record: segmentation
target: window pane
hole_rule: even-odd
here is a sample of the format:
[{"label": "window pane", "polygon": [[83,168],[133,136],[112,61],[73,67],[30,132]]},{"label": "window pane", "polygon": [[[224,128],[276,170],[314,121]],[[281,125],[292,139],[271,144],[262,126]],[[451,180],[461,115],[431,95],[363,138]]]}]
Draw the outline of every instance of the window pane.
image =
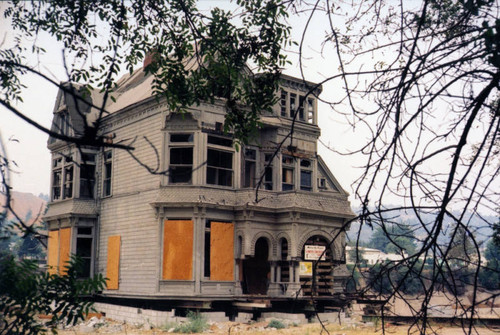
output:
[{"label": "window pane", "polygon": [[301,189],[304,190],[310,191],[312,188],[312,182],[311,175],[311,171],[306,171],[302,170],[301,173]]},{"label": "window pane", "polygon": [[77,238],[76,254],[81,257],[91,257],[92,251],[92,238],[88,238],[84,237],[86,238]]},{"label": "window pane", "polygon": [[191,183],[192,171],[192,166],[171,166],[169,170],[169,183]]},{"label": "window pane", "polygon": [[171,134],[170,137],[170,142],[193,142],[193,134]]},{"label": "window pane", "polygon": [[78,227],[77,231],[78,233],[78,235],[92,235],[92,228],[90,227]]},{"label": "window pane", "polygon": [[225,168],[232,169],[232,153],[228,152],[215,150],[211,149],[208,149],[208,155],[207,162],[208,166],[219,167]]},{"label": "window pane", "polygon": [[187,164],[192,165],[193,161],[193,148],[191,147],[189,148],[171,148],[170,151],[170,164]]},{"label": "window pane", "polygon": [[218,145],[230,147],[232,147],[233,143],[232,139],[221,137],[208,135],[208,143]]}]

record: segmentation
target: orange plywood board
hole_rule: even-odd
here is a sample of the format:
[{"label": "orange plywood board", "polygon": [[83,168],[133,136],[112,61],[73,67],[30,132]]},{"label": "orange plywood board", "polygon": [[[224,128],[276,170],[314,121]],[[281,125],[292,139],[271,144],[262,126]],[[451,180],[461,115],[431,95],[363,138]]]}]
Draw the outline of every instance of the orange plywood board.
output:
[{"label": "orange plywood board", "polygon": [[192,280],[193,248],[193,234],[194,228],[193,221],[189,220],[164,220],[163,241],[163,256],[162,279],[167,280]]},{"label": "orange plywood board", "polygon": [[50,274],[57,274],[58,272],[58,267],[59,245],[59,230],[52,230],[54,231],[49,231],[48,242],[47,262],[49,275]]},{"label": "orange plywood board", "polygon": [[60,229],[59,236],[59,274],[64,275],[66,274],[66,266],[69,264],[71,251],[71,228],[64,228]]},{"label": "orange plywood board", "polygon": [[210,231],[210,279],[220,281],[234,281],[234,226],[232,223],[216,222],[211,222]]},{"label": "orange plywood board", "polygon": [[108,237],[107,269],[106,275],[107,279],[107,290],[117,290],[119,287],[119,273],[120,253],[120,249],[121,237],[118,235]]}]

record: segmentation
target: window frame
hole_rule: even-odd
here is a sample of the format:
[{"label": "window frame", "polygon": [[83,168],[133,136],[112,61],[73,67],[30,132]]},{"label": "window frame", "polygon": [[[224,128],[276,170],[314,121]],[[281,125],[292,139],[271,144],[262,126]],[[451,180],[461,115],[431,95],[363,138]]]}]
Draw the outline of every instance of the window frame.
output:
[{"label": "window frame", "polygon": [[[181,184],[188,185],[193,184],[193,178],[194,156],[195,151],[194,148],[194,133],[188,132],[175,132],[169,133],[168,148],[168,184],[175,185]],[[191,149],[191,164],[177,163],[172,163],[172,150],[177,150],[180,149]],[[172,167],[177,168],[190,168],[190,174],[189,181],[182,181],[174,182],[173,180]],[[173,140],[173,136],[182,136],[184,135],[188,136],[188,141],[181,141]]]},{"label": "window frame", "polygon": [[[243,188],[255,188],[257,179],[257,172],[258,152],[257,148],[251,147],[244,147],[242,150],[242,184]],[[253,157],[249,157],[247,154],[248,150],[253,152]]]},{"label": "window frame", "polygon": [[[89,258],[90,262],[88,264],[89,268],[88,270],[89,277],[80,275],[77,277],[80,279],[92,278],[94,276],[95,252],[95,231],[94,226],[86,224],[80,225],[77,224],[73,229],[74,234],[73,235],[73,243],[72,254],[78,256],[84,260]],[[82,256],[78,254],[78,244],[79,239],[91,240],[90,245],[90,256]],[[80,229],[90,229],[90,233],[80,233]]]},{"label": "window frame", "polygon": [[[234,162],[235,158],[233,146],[233,139],[228,137],[211,134],[207,134],[207,139],[205,177],[206,177],[205,182],[208,185],[220,186],[224,187],[233,188],[235,185],[235,166]],[[231,168],[223,167],[225,166],[210,165],[209,152],[211,151],[218,152],[224,154],[228,154],[231,156],[230,163]],[[230,185],[225,184],[221,184],[220,180],[225,180],[220,175],[219,171],[225,171],[230,173]],[[215,171],[215,183],[209,183],[209,174],[211,169]],[[210,141],[217,141],[220,143],[214,143]]]},{"label": "window frame", "polygon": [[[312,192],[313,190],[313,161],[310,159],[301,159],[300,162],[300,190],[305,191]],[[307,185],[303,184],[303,173],[305,173],[309,174],[309,185]],[[307,162],[310,164],[307,166],[303,165],[303,162]]]},{"label": "window frame", "polygon": [[[82,151],[80,155],[79,175],[78,196],[79,198],[88,199],[95,199],[96,172],[96,162],[97,156],[96,152],[86,151]],[[92,179],[84,178],[82,177],[84,169],[84,165],[86,167],[93,167]],[[90,195],[82,195],[82,191],[84,188],[85,181],[90,181],[88,182],[92,185],[88,188],[90,192]],[[93,157],[93,160],[85,159],[84,155],[88,155]]]},{"label": "window frame", "polygon": [[[112,196],[112,191],[113,165],[113,161],[114,155],[113,150],[103,150],[103,161],[102,186],[102,197],[104,198]],[[109,176],[108,173],[108,165],[109,167]]]},{"label": "window frame", "polygon": [[[295,158],[292,156],[286,155],[282,155],[282,160],[281,158],[282,166],[282,170],[281,168],[282,173],[281,180],[281,190],[284,191],[291,191],[295,190]],[[291,182],[289,182],[284,179],[291,175]],[[285,174],[285,170],[291,172]]]}]

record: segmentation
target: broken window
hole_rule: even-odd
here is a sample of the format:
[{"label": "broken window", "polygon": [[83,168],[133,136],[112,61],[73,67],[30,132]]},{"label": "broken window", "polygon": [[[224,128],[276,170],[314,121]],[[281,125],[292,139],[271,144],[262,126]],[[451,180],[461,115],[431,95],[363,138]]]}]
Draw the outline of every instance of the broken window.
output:
[{"label": "broken window", "polygon": [[246,148],[244,151],[244,171],[243,176],[244,178],[243,183],[243,187],[248,187],[252,188],[255,187],[256,173],[256,159],[257,151],[254,149]]},{"label": "broken window", "polygon": [[293,157],[283,155],[282,160],[282,191],[294,190],[294,161]]},{"label": "broken window", "polygon": [[286,117],[287,115],[287,108],[286,103],[287,105],[288,92],[284,90],[281,90],[280,103],[280,112],[281,116]]},{"label": "broken window", "polygon": [[53,172],[52,189],[52,199],[53,201],[61,199],[61,190],[62,174],[62,170],[59,166],[59,168],[54,170]]},{"label": "broken window", "polygon": [[293,118],[296,112],[296,108],[297,108],[296,104],[296,100],[297,96],[295,93],[290,93],[290,99],[289,97],[290,104],[289,102],[290,113],[290,117]]},{"label": "broken window", "polygon": [[271,154],[264,154],[264,188],[267,190],[273,190],[273,172],[272,159],[273,155]]},{"label": "broken window", "polygon": [[314,124],[314,101],[312,98],[308,98],[307,101],[307,122],[311,124]]},{"label": "broken window", "polygon": [[169,183],[181,183],[192,184],[193,159],[193,134],[170,134],[170,149],[169,179]]},{"label": "broken window", "polygon": [[298,113],[299,114],[298,116],[299,120],[304,121],[304,108],[305,100],[304,96],[299,96],[299,100]]},{"label": "broken window", "polygon": [[95,174],[95,154],[87,153],[82,153],[82,161],[80,165],[80,198],[94,198]]},{"label": "broken window", "polygon": [[73,165],[69,165],[64,168],[64,178],[63,193],[63,197],[64,199],[68,198],[72,198],[73,194],[73,179],[74,169]]},{"label": "broken window", "polygon": [[103,187],[103,197],[106,197],[111,195],[112,187],[112,159],[113,155],[111,150],[104,152],[104,156]]},{"label": "broken window", "polygon": [[216,136],[208,135],[208,142],[209,146],[207,150],[207,173],[206,178],[208,184],[226,186],[233,186],[233,153],[220,147],[232,147],[232,139]]},{"label": "broken window", "polygon": [[76,230],[77,230],[75,254],[81,258],[82,262],[82,266],[78,275],[79,278],[88,278],[92,276],[92,271],[93,239],[93,231],[92,227],[77,227]]},{"label": "broken window", "polygon": [[300,163],[301,168],[300,179],[300,189],[306,191],[312,191],[312,165],[310,160],[308,160],[302,159]]}]

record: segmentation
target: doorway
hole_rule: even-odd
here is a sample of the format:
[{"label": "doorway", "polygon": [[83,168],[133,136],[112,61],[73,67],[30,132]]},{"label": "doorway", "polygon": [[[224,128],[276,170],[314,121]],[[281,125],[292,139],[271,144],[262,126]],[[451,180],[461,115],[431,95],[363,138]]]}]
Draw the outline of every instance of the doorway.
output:
[{"label": "doorway", "polygon": [[244,294],[255,294],[266,295],[270,281],[270,265],[268,260],[269,256],[269,245],[267,239],[262,237],[256,241],[254,257],[243,260],[243,279],[242,288]]}]

